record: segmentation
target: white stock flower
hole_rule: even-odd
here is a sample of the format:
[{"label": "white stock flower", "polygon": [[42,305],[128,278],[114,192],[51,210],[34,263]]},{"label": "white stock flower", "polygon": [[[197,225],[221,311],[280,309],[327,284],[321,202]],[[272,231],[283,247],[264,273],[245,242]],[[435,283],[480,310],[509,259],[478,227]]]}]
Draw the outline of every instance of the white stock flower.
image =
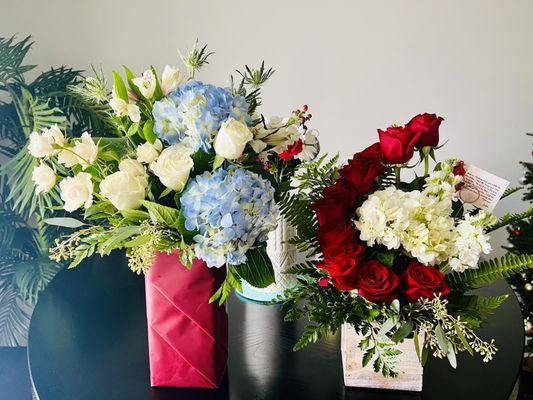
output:
[{"label": "white stock flower", "polygon": [[464,220],[460,221],[457,226],[455,232],[456,236],[453,245],[449,262],[450,266],[454,271],[463,272],[467,269],[477,268],[481,254],[489,254],[492,249],[489,240],[489,236],[484,233],[484,227],[494,222],[493,216],[485,211],[480,211],[477,215],[473,216],[468,214],[465,215]]},{"label": "white stock flower", "polygon": [[137,160],[142,163],[146,163],[149,164],[155,161],[159,155],[162,150],[163,146],[161,141],[158,139],[152,144],[146,142],[142,144],[137,147],[136,152]]},{"label": "white stock flower", "polygon": [[191,155],[191,149],[182,144],[177,144],[167,148],[162,151],[157,160],[150,164],[150,168],[154,173],[166,187],[178,192],[182,190],[187,182],[191,170],[194,164]]},{"label": "white stock flower", "polygon": [[104,178],[100,184],[100,193],[110,201],[119,211],[131,209],[136,209],[140,207],[142,202],[146,197],[146,189],[148,185],[148,180],[144,166],[137,161],[132,159],[125,159],[120,162],[118,171]]},{"label": "white stock flower", "polygon": [[161,79],[162,79],[161,84],[161,88],[165,96],[176,89],[182,81],[183,79],[181,72],[179,69],[166,65],[163,71]]},{"label": "white stock flower", "polygon": [[88,132],[84,132],[82,135],[80,140],[76,141],[75,146],[74,144],[73,152],[77,158],[77,162],[81,165],[84,170],[90,165],[96,161],[98,154],[98,146],[93,140],[91,136]]},{"label": "white stock flower", "polygon": [[454,175],[454,166],[458,163],[458,159],[449,159],[440,163],[440,169],[432,172],[425,180],[424,194],[437,197],[440,199],[451,199],[452,201],[457,199],[457,195],[456,186],[463,181],[463,177],[459,175]]},{"label": "white stock flower", "polygon": [[127,115],[132,122],[136,122],[140,121],[140,111],[139,107],[135,104],[129,103],[118,97],[114,96],[109,102],[109,104],[117,116],[122,117]]},{"label": "white stock flower", "polygon": [[153,97],[156,86],[156,78],[153,72],[149,69],[144,72],[141,77],[139,77],[132,79],[133,84],[137,86],[142,95],[147,99],[151,99]]},{"label": "white stock flower", "polygon": [[253,137],[251,132],[247,125],[230,117],[229,119],[222,123],[221,127],[215,138],[213,146],[216,154],[227,159],[232,160],[239,158],[242,154],[246,145]]},{"label": "white stock flower", "polygon": [[31,178],[35,185],[35,194],[44,193],[48,192],[55,186],[57,178],[55,172],[52,168],[42,162],[39,166],[35,166],[32,172]]},{"label": "white stock flower", "polygon": [[64,201],[64,209],[69,212],[72,212],[81,207],[87,208],[91,206],[93,198],[93,186],[90,174],[82,172],[72,177],[68,177],[64,179],[59,183],[61,199]]}]

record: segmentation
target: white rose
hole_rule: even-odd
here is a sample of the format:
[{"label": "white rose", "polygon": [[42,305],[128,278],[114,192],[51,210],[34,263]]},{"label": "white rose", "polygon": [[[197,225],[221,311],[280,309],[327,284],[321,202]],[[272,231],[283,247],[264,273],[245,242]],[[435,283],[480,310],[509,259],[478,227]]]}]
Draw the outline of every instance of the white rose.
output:
[{"label": "white rose", "polygon": [[122,117],[127,115],[132,122],[136,122],[140,121],[140,111],[139,107],[135,104],[126,102],[122,99],[115,96],[109,102],[109,104],[114,111],[117,116]]},{"label": "white rose", "polygon": [[93,186],[90,174],[82,172],[72,177],[68,177],[61,181],[59,185],[61,193],[60,194],[61,198],[64,202],[64,209],[70,213],[83,206],[87,208],[91,206],[93,197]]},{"label": "white rose", "polygon": [[98,145],[94,142],[92,138],[88,132],[84,132],[81,137],[81,140],[77,141],[73,149],[73,153],[74,152],[78,158],[78,163],[85,169],[96,161],[98,154]]},{"label": "white rose", "polygon": [[166,65],[163,71],[162,76],[162,80],[161,87],[163,92],[165,96],[169,93],[176,89],[182,80],[182,75],[180,70],[176,68]]},{"label": "white rose", "polygon": [[146,189],[148,185],[148,181],[141,164],[137,163],[143,169],[143,174],[137,174],[138,171],[134,168],[130,168],[133,164],[129,162],[136,163],[136,160],[122,160],[121,167],[125,161],[128,161],[126,170],[120,170],[108,176],[101,181],[100,186],[100,193],[105,197],[119,210],[138,209],[141,205],[141,201],[145,199],[146,195]]},{"label": "white rose", "polygon": [[247,143],[253,138],[253,135],[249,128],[243,123],[232,118],[230,118],[223,123],[214,141],[213,147],[214,147],[216,154],[227,159],[234,160],[241,156]]},{"label": "white rose", "polygon": [[158,138],[152,145],[148,142],[142,144],[138,146],[136,150],[137,160],[142,163],[146,163],[149,164],[155,161],[159,155],[163,147],[162,143]]},{"label": "white rose", "polygon": [[[64,134],[62,132],[57,125],[58,124],[54,124],[49,128],[45,128],[42,133],[44,137],[48,138],[51,144],[55,144],[60,146],[64,146],[66,141]],[[54,153],[58,153],[59,151],[57,148],[54,152]]]},{"label": "white rose", "polygon": [[44,193],[48,192],[55,186],[56,182],[56,175],[54,170],[50,167],[42,163],[38,166],[34,167],[31,178],[36,186],[35,190],[35,194]]},{"label": "white rose", "polygon": [[150,164],[150,168],[165,186],[176,191],[181,191],[187,182],[190,171],[194,165],[191,156],[191,149],[182,144],[176,144],[163,150],[156,161]]},{"label": "white rose", "polygon": [[153,97],[156,86],[156,79],[154,73],[150,70],[146,70],[141,77],[136,78],[132,79],[132,83],[136,85],[141,93],[146,99],[150,99]]},{"label": "white rose", "polygon": [[64,165],[68,168],[70,168],[77,164],[79,160],[77,156],[71,151],[73,150],[61,150],[58,155],[58,162]]},{"label": "white rose", "polygon": [[51,144],[48,138],[41,135],[37,132],[32,132],[29,137],[29,141],[28,150],[30,154],[34,157],[39,158],[43,158],[48,156],[52,154],[54,149],[53,149]]},{"label": "white rose", "polygon": [[128,159],[123,159],[119,164],[119,170],[122,171],[126,172],[132,175],[146,176],[146,172],[145,168],[141,163],[136,160],[127,158]]},{"label": "white rose", "polygon": [[29,141],[28,150],[31,155],[37,158],[43,158],[59,152],[59,150],[53,148],[53,144],[64,146],[65,142],[65,138],[63,134],[56,124],[55,124],[48,128],[43,129],[42,133],[32,132],[29,137]]}]

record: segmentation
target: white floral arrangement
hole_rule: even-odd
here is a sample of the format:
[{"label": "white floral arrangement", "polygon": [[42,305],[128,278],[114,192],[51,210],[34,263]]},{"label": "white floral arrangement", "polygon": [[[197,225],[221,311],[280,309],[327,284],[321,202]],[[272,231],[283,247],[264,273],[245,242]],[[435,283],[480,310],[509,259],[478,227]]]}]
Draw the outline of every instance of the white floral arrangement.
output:
[{"label": "white floral arrangement", "polygon": [[[58,216],[45,221],[51,224],[74,228],[73,233],[57,241],[50,254],[53,259],[72,259],[71,268],[95,253],[105,255],[116,249],[126,248],[131,270],[144,274],[152,264],[157,251],[176,252],[184,265],[191,266],[194,257],[205,261],[209,267],[228,267],[228,274],[222,290],[213,297],[223,301],[232,287],[240,288],[241,278],[260,288],[273,283],[274,274],[265,250],[267,233],[275,228],[279,215],[278,198],[288,190],[293,173],[301,162],[313,159],[319,151],[316,133],[306,127],[311,117],[305,105],[285,118],[266,118],[257,112],[260,101],[260,88],[274,72],[263,65],[257,69],[246,68],[237,84],[232,77],[229,89],[194,80],[195,74],[205,65],[210,54],[196,45],[183,60],[189,71],[188,77],[177,68],[166,66],[160,76],[153,66],[138,76],[124,66],[125,78],[117,71],[113,72],[114,85],[109,93],[103,73],[87,78],[82,86],[73,88],[80,96],[100,107],[104,119],[117,137],[93,137],[89,131],[77,138],[67,136],[57,124],[30,135],[27,150],[37,160],[32,174],[36,195],[50,195],[57,204]],[[60,209],[75,215],[63,216]]]}]

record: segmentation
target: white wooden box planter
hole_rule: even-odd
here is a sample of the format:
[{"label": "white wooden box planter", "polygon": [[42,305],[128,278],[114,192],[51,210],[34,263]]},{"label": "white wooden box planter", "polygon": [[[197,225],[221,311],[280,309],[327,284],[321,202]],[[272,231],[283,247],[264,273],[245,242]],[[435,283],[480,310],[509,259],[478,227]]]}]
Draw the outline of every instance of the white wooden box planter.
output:
[{"label": "white wooden box planter", "polygon": [[358,347],[359,341],[363,338],[357,334],[351,325],[344,324],[341,330],[341,349],[345,387],[354,387],[414,391],[419,392],[422,390],[423,376],[423,369],[416,353],[413,339],[406,339],[401,343],[396,346],[403,353],[399,356],[400,362],[398,365],[398,370],[403,371],[398,378],[386,378],[379,372],[374,372],[371,364],[364,367],[362,365],[363,352]]}]

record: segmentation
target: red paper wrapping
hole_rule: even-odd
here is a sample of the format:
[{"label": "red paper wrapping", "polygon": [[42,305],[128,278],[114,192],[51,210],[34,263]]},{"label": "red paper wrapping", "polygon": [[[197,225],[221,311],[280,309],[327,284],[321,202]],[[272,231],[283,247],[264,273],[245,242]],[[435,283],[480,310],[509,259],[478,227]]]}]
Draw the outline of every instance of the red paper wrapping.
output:
[{"label": "red paper wrapping", "polygon": [[179,262],[178,253],[158,253],[155,262],[146,275],[145,280],[151,386],[218,388],[226,371],[228,352],[228,319],[225,307],[216,303],[209,304],[208,300],[223,282],[226,273],[224,268],[208,268],[205,263],[199,260],[193,260],[193,268],[189,270]]}]

